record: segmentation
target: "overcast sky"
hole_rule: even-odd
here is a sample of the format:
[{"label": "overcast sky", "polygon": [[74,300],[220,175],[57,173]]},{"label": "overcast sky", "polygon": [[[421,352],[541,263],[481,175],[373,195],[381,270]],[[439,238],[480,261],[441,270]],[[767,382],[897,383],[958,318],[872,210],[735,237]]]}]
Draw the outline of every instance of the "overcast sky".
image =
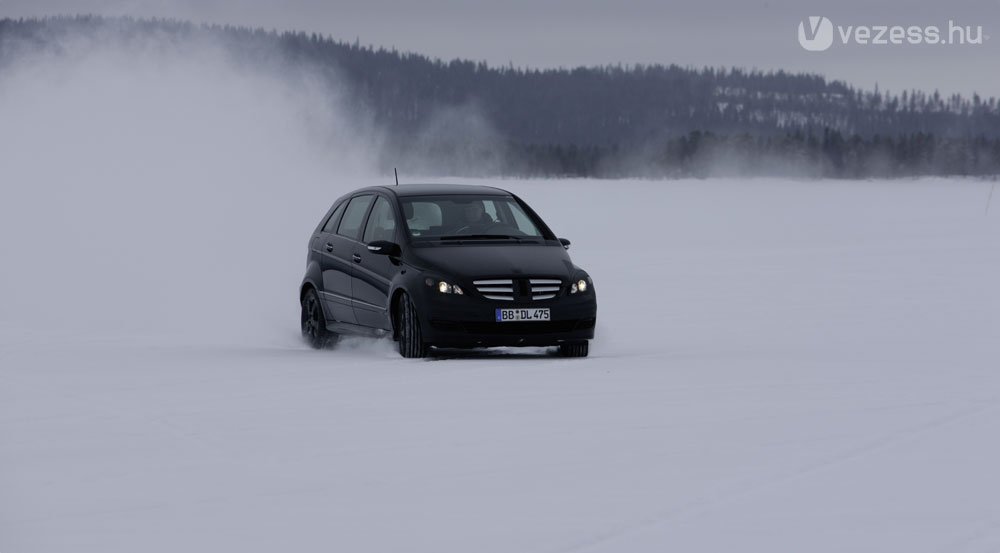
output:
[{"label": "overcast sky", "polygon": [[[946,2],[890,0],[873,5],[866,1],[715,0],[687,1],[621,0],[615,1],[575,0],[414,1],[406,0],[23,0],[0,0],[0,17],[13,17],[85,13],[163,17],[317,32],[341,39],[417,52],[446,59],[463,58],[517,66],[548,67],[641,62],[700,66],[709,65],[815,72],[865,88],[878,86],[895,91],[910,88],[1000,96],[1000,0],[950,0]],[[983,45],[842,45],[839,38],[827,52],[807,52],[798,44],[797,24],[810,15],[827,16],[835,26],[886,25],[948,27],[949,19],[962,26],[983,26]]]}]

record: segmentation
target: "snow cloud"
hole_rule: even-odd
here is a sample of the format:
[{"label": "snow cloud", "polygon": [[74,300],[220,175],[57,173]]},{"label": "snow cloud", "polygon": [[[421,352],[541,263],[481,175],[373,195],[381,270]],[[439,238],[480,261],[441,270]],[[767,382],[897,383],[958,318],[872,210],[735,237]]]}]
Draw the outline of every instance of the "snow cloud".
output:
[{"label": "snow cloud", "polygon": [[[296,293],[309,233],[335,197],[359,185],[372,172],[371,139],[355,114],[348,117],[338,103],[338,92],[301,69],[248,70],[223,46],[202,40],[182,44],[156,36],[122,43],[118,38],[70,36],[45,49],[25,49],[4,69],[0,84],[0,242],[5,269],[0,274],[0,318],[29,332],[71,334],[82,328],[106,330],[111,337],[122,328],[157,335],[176,332],[196,341],[275,339],[274,326],[282,328],[281,341],[295,329]],[[5,44],[8,54],[19,45]]]}]

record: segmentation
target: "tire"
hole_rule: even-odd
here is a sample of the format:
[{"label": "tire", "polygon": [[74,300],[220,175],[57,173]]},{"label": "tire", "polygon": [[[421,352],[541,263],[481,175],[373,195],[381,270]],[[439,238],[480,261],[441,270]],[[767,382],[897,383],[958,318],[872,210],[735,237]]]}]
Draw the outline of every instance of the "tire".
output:
[{"label": "tire", "polygon": [[301,304],[301,326],[303,338],[313,349],[323,349],[331,347],[336,341],[337,335],[326,329],[326,321],[318,295],[314,289],[309,289],[303,297]]},{"label": "tire", "polygon": [[397,319],[399,326],[399,351],[401,356],[405,358],[423,358],[427,356],[428,346],[422,339],[419,321],[416,311],[408,295],[403,293],[398,303],[398,315]]},{"label": "tire", "polygon": [[589,341],[585,341],[583,342],[559,344],[559,354],[564,357],[587,357],[589,353]]}]

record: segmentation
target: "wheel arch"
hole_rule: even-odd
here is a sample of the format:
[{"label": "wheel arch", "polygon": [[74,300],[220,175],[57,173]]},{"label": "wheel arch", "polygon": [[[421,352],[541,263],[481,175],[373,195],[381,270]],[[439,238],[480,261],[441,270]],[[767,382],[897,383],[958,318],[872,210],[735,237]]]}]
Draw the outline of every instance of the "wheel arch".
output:
[{"label": "wheel arch", "polygon": [[316,291],[318,295],[318,289],[315,284],[311,281],[307,280],[300,285],[299,298],[300,304],[304,299],[306,293],[311,290]]},{"label": "wheel arch", "polygon": [[304,277],[300,285],[299,294],[299,298],[300,304],[306,293],[310,288],[319,293],[321,289],[320,283],[322,280],[322,272],[320,266],[314,259],[310,259],[307,265]]},{"label": "wheel arch", "polygon": [[397,286],[393,291],[391,295],[389,304],[390,314],[390,321],[393,340],[399,340],[399,314],[398,310],[399,304],[404,294],[407,294],[406,289],[401,286]]}]

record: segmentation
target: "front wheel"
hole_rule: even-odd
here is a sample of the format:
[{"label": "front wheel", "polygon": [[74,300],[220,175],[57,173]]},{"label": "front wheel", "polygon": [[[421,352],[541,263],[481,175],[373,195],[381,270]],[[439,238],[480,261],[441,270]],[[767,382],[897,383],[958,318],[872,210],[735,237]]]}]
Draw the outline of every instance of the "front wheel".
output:
[{"label": "front wheel", "polygon": [[427,356],[428,346],[423,340],[417,313],[408,295],[403,293],[399,300],[397,322],[399,326],[399,353],[405,358],[422,358]]},{"label": "front wheel", "polygon": [[317,294],[315,290],[309,289],[303,297],[301,304],[301,327],[303,337],[310,346],[315,349],[323,349],[332,346],[336,340],[336,335],[327,330],[325,317]]},{"label": "front wheel", "polygon": [[565,343],[559,345],[559,354],[564,357],[587,357],[589,353],[589,344],[588,340],[583,342],[573,343]]}]

